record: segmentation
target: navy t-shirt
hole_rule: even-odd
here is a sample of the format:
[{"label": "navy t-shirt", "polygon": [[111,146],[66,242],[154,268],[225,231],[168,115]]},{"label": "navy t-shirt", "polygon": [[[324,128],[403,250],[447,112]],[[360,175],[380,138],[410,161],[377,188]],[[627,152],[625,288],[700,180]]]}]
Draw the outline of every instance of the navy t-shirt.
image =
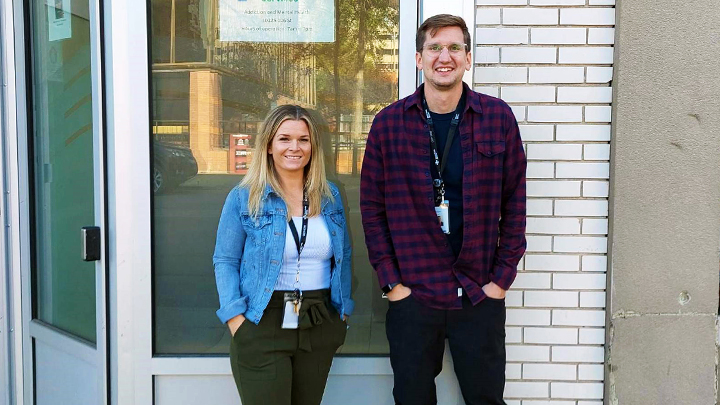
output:
[{"label": "navy t-shirt", "polygon": [[[463,160],[458,126],[453,136],[452,144],[448,152],[447,161],[442,178],[445,184],[445,199],[449,201],[450,234],[446,235],[456,259],[458,257],[462,246],[463,234],[463,205],[462,192]],[[438,155],[441,161],[446,143],[451,121],[455,113],[437,114],[430,111],[434,127],[434,132],[438,148]],[[433,178],[438,178],[438,171],[432,156],[430,161]],[[465,97],[462,93],[460,110],[463,111]]]}]

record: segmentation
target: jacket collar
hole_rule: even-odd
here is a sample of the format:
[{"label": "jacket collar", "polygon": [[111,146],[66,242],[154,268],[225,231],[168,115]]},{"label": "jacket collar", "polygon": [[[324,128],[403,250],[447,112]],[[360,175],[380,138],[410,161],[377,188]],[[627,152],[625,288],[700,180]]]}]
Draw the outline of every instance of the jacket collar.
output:
[{"label": "jacket collar", "polygon": [[263,194],[263,200],[267,199],[268,197],[271,193],[275,194],[275,192],[271,185],[269,184],[267,184],[265,190]]}]

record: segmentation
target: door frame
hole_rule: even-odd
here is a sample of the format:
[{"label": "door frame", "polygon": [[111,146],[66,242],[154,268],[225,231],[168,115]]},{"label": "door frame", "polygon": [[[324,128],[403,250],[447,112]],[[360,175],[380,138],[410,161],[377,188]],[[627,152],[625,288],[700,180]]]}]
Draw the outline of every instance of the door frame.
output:
[{"label": "door frame", "polygon": [[101,259],[95,262],[96,320],[96,341],[94,345],[80,338],[33,318],[32,269],[31,235],[36,231],[32,228],[31,213],[34,208],[31,204],[30,187],[33,180],[29,169],[31,162],[29,140],[32,135],[32,126],[28,118],[34,109],[30,103],[32,98],[32,72],[28,70],[33,51],[28,42],[30,14],[30,5],[25,2],[3,2],[6,11],[13,11],[8,19],[11,24],[3,25],[3,35],[12,29],[11,34],[3,36],[6,45],[12,45],[12,50],[4,49],[4,56],[12,60],[14,82],[10,90],[14,92],[14,99],[10,100],[5,110],[8,115],[13,114],[7,124],[14,124],[5,137],[9,177],[7,186],[9,227],[8,238],[11,242],[8,257],[10,262],[12,310],[15,317],[12,323],[17,332],[13,340],[14,368],[13,373],[14,404],[35,403],[34,339],[97,366],[97,392],[101,404],[108,404],[108,341],[107,324],[108,314],[106,302],[107,290],[107,236],[105,147],[103,107],[103,76],[102,61],[101,0],[88,0],[89,11],[93,134],[94,210],[94,225],[101,228]]},{"label": "door frame", "polygon": [[24,77],[18,77],[16,72],[24,72],[25,62],[22,57],[16,57],[15,48],[23,49],[24,37],[22,12],[12,1],[0,2],[0,64],[0,81],[4,84],[0,90],[1,94],[2,134],[2,171],[1,190],[5,195],[0,204],[1,212],[4,217],[0,258],[6,269],[0,277],[0,283],[5,295],[3,314],[7,317],[3,327],[7,328],[2,340],[4,354],[7,358],[4,383],[7,383],[8,391],[3,399],[11,403],[20,405],[24,404],[24,371],[23,367],[24,349],[24,342],[22,318],[21,251],[20,246],[23,239],[23,231],[20,226],[23,220],[24,205],[27,200],[26,189],[20,186],[22,178],[27,178],[18,161],[18,152],[23,146],[25,138],[17,135],[26,133],[25,114],[18,114],[19,106],[25,106],[25,86]]},{"label": "door frame", "polygon": [[153,404],[151,364],[152,353],[151,248],[151,206],[150,143],[148,137],[150,125],[149,102],[148,22],[147,18],[149,5],[146,0],[109,1],[104,2],[103,19],[106,90],[107,187],[108,227],[109,233],[108,274],[109,288],[108,301],[110,313],[109,332],[111,337],[109,349],[110,359],[110,404]]}]

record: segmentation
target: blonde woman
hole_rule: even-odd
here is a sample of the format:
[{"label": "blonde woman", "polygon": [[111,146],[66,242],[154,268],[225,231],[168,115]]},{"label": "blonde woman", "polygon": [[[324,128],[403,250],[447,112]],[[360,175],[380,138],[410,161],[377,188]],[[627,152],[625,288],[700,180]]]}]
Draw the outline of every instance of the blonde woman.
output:
[{"label": "blonde woman", "polygon": [[263,123],[248,172],[240,184],[229,193],[221,214],[213,259],[220,306],[217,315],[229,328],[232,335],[230,353],[232,371],[243,405],[320,405],[334,353],[345,340],[347,318],[353,311],[354,303],[351,297],[351,250],[342,203],[337,188],[326,179],[321,143],[314,120],[304,107],[284,104],[272,110]]}]

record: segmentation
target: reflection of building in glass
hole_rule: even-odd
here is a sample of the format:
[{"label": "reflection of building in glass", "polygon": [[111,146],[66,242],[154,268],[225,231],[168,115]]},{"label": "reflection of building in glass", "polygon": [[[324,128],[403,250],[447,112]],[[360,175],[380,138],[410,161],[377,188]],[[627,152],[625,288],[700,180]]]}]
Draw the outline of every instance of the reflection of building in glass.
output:
[{"label": "reflection of building in glass", "polygon": [[391,33],[379,35],[377,43],[381,57],[378,66],[379,68],[393,73],[398,71],[399,55],[399,34],[396,26],[395,30]]},{"label": "reflection of building in glass", "polygon": [[219,41],[217,30],[218,2],[194,0],[174,0],[170,2],[155,0],[153,4],[153,62],[154,120],[153,133],[156,138],[190,147],[197,160],[199,173],[244,173],[248,157],[236,155],[232,147],[231,134],[256,134],[258,124],[273,105],[292,103],[315,109],[317,101],[316,57],[311,46],[302,44],[269,44]]},{"label": "reflection of building in glass", "polygon": [[361,167],[368,133],[375,115],[363,114],[360,135],[356,137],[353,133],[354,114],[340,114],[340,124],[338,128],[338,139],[336,147],[337,159],[337,174],[359,174]]},{"label": "reflection of building in glass", "polygon": [[244,134],[230,134],[229,137],[230,141],[228,155],[228,166],[227,170],[229,173],[246,174],[251,158],[250,135]]}]

